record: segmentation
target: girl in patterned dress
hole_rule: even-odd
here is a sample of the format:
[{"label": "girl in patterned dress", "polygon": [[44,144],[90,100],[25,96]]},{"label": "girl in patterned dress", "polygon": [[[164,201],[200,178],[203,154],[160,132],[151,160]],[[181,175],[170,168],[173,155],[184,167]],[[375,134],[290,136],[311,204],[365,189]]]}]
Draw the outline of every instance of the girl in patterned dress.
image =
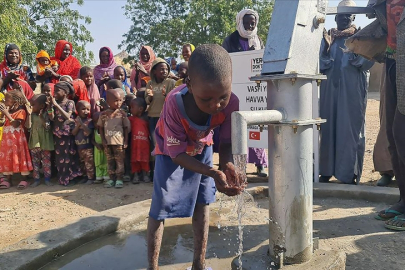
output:
[{"label": "girl in patterned dress", "polygon": [[78,152],[74,141],[74,137],[71,133],[73,121],[73,113],[76,111],[74,101],[68,99],[67,96],[75,91],[73,87],[69,82],[60,82],[54,85],[54,97],[49,97],[50,100],[48,108],[48,113],[49,117],[53,122],[53,128],[56,163],[58,174],[58,179],[60,184],[66,186],[75,184],[75,178],[82,176],[82,172],[80,168]]},{"label": "girl in patterned dress", "polygon": [[24,125],[27,118],[27,112],[24,107],[26,99],[22,92],[18,90],[13,90],[6,93],[4,103],[0,103],[0,110],[3,116],[2,122],[0,120],[0,125],[3,125],[3,135],[0,147],[0,172],[7,177],[0,182],[0,189],[8,189],[11,185],[12,175],[15,173],[21,173],[24,179],[18,184],[18,189],[25,189],[29,184],[27,180],[29,173],[33,168],[24,129]]}]

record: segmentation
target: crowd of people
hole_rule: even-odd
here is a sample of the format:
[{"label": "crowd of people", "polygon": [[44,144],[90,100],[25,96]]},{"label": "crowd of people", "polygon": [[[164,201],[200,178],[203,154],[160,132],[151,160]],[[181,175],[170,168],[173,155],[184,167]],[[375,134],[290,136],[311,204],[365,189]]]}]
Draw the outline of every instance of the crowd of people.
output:
[{"label": "crowd of people", "polygon": [[[151,181],[151,168],[153,164],[151,153],[155,146],[154,131],[162,110],[166,95],[176,87],[185,84],[188,73],[188,60],[195,48],[192,44],[185,44],[182,49],[183,62],[178,65],[175,58],[171,57],[165,60],[157,57],[151,47],[143,45],[129,77],[125,67],[116,64],[111,48],[104,47],[99,50],[100,64],[93,69],[87,66],[81,66],[79,60],[73,56],[73,46],[69,41],[59,40],[56,45],[53,58],[44,50],[39,51],[36,57],[37,65],[35,75],[28,65],[24,64],[21,51],[16,44],[7,44],[4,51],[4,58],[0,65],[0,101],[0,156],[3,161],[0,165],[0,189],[8,189],[12,184],[12,176],[18,172],[24,179],[17,184],[17,189],[24,189],[29,186],[36,187],[44,180],[45,185],[52,185],[51,177],[56,176],[60,185],[69,186],[78,183],[103,183],[105,187],[123,188],[125,180],[135,184]],[[32,183],[27,179],[31,171],[33,179]]]}]

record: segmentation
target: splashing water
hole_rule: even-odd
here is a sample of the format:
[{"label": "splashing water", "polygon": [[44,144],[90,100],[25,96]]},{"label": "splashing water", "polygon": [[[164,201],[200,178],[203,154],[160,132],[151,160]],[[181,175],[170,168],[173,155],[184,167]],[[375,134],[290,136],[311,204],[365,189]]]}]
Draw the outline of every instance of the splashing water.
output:
[{"label": "splashing water", "polygon": [[[238,223],[238,236],[239,244],[237,256],[238,256],[238,265],[239,265],[238,269],[242,269],[242,265],[243,243],[243,229],[244,227],[242,223],[242,219],[246,212],[245,197],[246,195],[250,196],[253,202],[253,197],[245,190],[242,194],[238,195],[236,199],[236,203]],[[246,168],[247,160],[247,155],[234,155],[233,157],[235,166],[238,174],[240,178],[241,183],[247,184]]]}]

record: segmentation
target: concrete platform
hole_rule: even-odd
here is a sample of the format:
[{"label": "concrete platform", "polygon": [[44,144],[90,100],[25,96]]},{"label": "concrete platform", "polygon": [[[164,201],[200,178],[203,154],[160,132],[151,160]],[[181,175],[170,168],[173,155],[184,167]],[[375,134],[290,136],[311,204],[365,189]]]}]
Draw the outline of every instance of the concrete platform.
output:
[{"label": "concrete platform", "polygon": [[[287,265],[279,269],[288,270],[344,270],[346,263],[346,255],[344,252],[316,250],[311,260],[305,263],[298,265]],[[251,270],[278,269],[274,263],[270,261],[269,257],[267,255],[268,245],[263,245],[254,251],[243,254],[242,261],[242,267],[240,267],[238,258],[235,258],[232,262],[232,270]]]}]

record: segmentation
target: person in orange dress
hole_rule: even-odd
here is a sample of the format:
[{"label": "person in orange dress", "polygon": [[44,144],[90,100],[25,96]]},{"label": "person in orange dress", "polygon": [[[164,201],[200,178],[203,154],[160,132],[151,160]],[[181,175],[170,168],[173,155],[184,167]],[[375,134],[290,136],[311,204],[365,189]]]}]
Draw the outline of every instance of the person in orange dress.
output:
[{"label": "person in orange dress", "polygon": [[27,118],[27,112],[24,107],[26,103],[26,99],[22,92],[18,90],[13,90],[6,93],[4,103],[0,103],[0,111],[5,119],[3,123],[3,135],[0,147],[0,172],[7,177],[1,180],[0,185],[0,189],[8,189],[11,185],[12,177],[14,173],[20,173],[24,178],[18,185],[18,189],[25,189],[29,184],[26,178],[33,169],[31,158],[29,151],[24,129],[24,125]]},{"label": "person in orange dress", "polygon": [[136,98],[131,101],[131,114],[133,115],[128,118],[131,124],[131,169],[134,176],[132,182],[134,184],[138,184],[142,180],[147,183],[151,181],[150,178],[150,167],[149,163],[150,159],[150,138],[149,125],[147,116],[145,112],[147,106],[145,100],[141,98]]}]

